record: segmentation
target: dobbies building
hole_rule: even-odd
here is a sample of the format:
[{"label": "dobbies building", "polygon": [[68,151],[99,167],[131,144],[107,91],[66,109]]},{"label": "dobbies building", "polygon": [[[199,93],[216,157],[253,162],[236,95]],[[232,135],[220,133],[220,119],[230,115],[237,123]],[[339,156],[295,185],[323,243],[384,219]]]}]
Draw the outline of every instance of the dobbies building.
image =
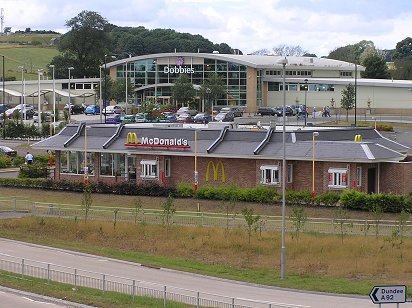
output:
[{"label": "dobbies building", "polygon": [[[213,73],[218,74],[226,87],[227,95],[213,101],[214,105],[223,106],[229,105],[244,106],[247,112],[256,112],[259,106],[281,106],[283,102],[283,67],[280,61],[284,57],[277,56],[245,55],[210,53],[193,53],[178,52],[154,54],[132,57],[107,63],[112,79],[116,79],[128,77],[135,90],[136,103],[156,100],[165,103],[177,103],[172,101],[171,88],[181,74],[187,74],[196,89]],[[285,79],[286,105],[292,105],[305,104],[311,111],[314,106],[319,110],[326,106],[332,107],[334,113],[346,113],[341,107],[342,90],[350,84],[357,86],[357,107],[358,115],[372,113],[412,114],[411,101],[412,80],[397,80],[363,79],[360,74],[364,67],[350,63],[331,59],[308,57],[287,57],[287,63],[285,67]],[[198,106],[202,106],[202,97],[196,97]]]},{"label": "dobbies building", "polygon": [[[198,185],[235,185],[241,187],[255,187],[260,185],[281,189],[283,150],[283,142],[282,133],[271,128],[267,130],[232,129],[227,126],[220,129],[205,128],[151,127],[127,124],[109,126],[100,124],[87,126],[83,123],[67,125],[60,133],[33,145],[34,148],[55,151],[56,155],[55,179],[60,180],[84,181],[85,173],[90,182],[118,183],[124,181],[134,182],[138,184],[152,182],[172,188],[179,183],[194,183],[196,174]],[[400,194],[412,193],[412,167],[405,154],[408,148],[384,137],[375,130],[370,128],[320,129],[316,131],[295,130],[286,132],[285,148],[286,166],[286,189],[311,191],[313,184],[316,193],[354,188],[367,193],[388,192]]]}]

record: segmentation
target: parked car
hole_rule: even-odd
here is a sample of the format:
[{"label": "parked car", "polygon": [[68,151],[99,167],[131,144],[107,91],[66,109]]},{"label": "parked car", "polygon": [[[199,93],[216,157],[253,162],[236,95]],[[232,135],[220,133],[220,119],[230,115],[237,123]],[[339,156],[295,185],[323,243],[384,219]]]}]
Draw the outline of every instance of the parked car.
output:
[{"label": "parked car", "polygon": [[121,116],[122,115],[118,114],[113,115],[115,116],[109,117],[106,119],[106,123],[108,123],[115,124],[123,122],[121,120]]},{"label": "parked car", "polygon": [[196,115],[198,112],[198,111],[194,109],[190,109],[189,107],[181,107],[176,111],[178,112],[176,112],[178,116],[181,114],[182,114],[186,113],[192,116]]},{"label": "parked car", "polygon": [[117,105],[113,105],[115,106],[107,106],[103,109],[102,114],[106,115],[109,114],[121,114],[123,110],[121,106]]},{"label": "parked car", "polygon": [[[289,106],[285,106],[285,111],[286,109],[285,115],[288,116],[293,116],[295,114],[293,109]],[[283,115],[283,107],[277,107],[276,110],[276,114],[278,117],[282,117]]]},{"label": "parked car", "polygon": [[10,148],[11,147],[4,146],[0,146],[0,155],[6,155],[12,157],[16,157],[17,155],[17,151]]},{"label": "parked car", "polygon": [[267,115],[273,116],[277,115],[277,112],[275,107],[259,107],[256,113],[262,116]]},{"label": "parked car", "polygon": [[7,110],[13,108],[9,105],[5,104],[0,104],[0,113],[3,113]]},{"label": "parked car", "polygon": [[243,115],[243,108],[241,107],[237,107],[233,106],[235,107],[225,107],[221,108],[220,112],[232,112],[234,115],[234,117],[242,117]]},{"label": "parked car", "polygon": [[135,116],[135,122],[138,123],[143,123],[147,122],[146,115],[145,113],[137,113]]},{"label": "parked car", "polygon": [[13,108],[11,108],[5,111],[5,114],[7,118],[12,118],[15,111],[21,113],[21,109],[22,110],[24,118],[29,119],[33,117],[34,113],[34,108],[32,105],[24,104],[22,105],[20,104]]},{"label": "parked car", "polygon": [[122,123],[135,123],[136,121],[136,115],[124,115],[120,117]]},{"label": "parked car", "polygon": [[64,111],[69,111],[69,107],[70,109],[70,114],[82,114],[84,112],[85,108],[83,105],[70,104],[70,108],[68,104],[67,103],[64,107]]},{"label": "parked car", "polygon": [[167,113],[163,115],[164,116],[158,118],[158,122],[163,123],[173,123],[177,121],[177,118],[175,114],[173,113]]},{"label": "parked car", "polygon": [[[52,118],[52,116],[51,112],[41,112],[41,122],[50,122]],[[33,117],[33,122],[36,123],[39,121],[38,112],[34,112]]]},{"label": "parked car", "polygon": [[176,122],[183,123],[193,123],[193,117],[188,113],[183,113],[181,114],[177,117]]},{"label": "parked car", "polygon": [[91,114],[93,115],[100,114],[100,107],[97,105],[90,105],[84,110],[84,114],[87,115]]},{"label": "parked car", "polygon": [[215,117],[215,121],[220,122],[230,122],[234,121],[234,114],[231,112],[219,112]]},{"label": "parked car", "polygon": [[193,119],[194,123],[201,123],[206,124],[213,120],[212,119],[211,115],[210,115],[206,113],[198,113]]}]

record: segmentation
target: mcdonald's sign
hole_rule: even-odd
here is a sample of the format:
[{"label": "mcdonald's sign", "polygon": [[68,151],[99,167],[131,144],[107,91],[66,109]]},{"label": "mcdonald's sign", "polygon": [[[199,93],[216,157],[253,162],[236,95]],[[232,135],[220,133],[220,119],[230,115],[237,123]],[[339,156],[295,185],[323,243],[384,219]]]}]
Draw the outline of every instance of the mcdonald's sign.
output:
[{"label": "mcdonald's sign", "polygon": [[213,177],[214,181],[218,181],[219,170],[219,166],[221,170],[221,181],[222,183],[225,182],[225,171],[224,166],[221,160],[219,160],[216,165],[213,161],[209,161],[209,162],[206,169],[206,182],[209,182],[210,176],[210,170],[212,166],[213,172]]},{"label": "mcdonald's sign", "polygon": [[357,142],[362,142],[362,136],[360,135],[355,135],[354,141]]},{"label": "mcdonald's sign", "polygon": [[138,144],[138,140],[137,135],[136,133],[128,133],[127,135],[126,144]]}]

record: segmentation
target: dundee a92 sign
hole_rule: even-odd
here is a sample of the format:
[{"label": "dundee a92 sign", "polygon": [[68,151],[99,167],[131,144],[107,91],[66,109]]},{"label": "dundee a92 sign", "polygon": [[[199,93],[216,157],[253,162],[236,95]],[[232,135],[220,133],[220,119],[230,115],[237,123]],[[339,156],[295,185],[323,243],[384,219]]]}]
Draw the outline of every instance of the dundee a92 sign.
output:
[{"label": "dundee a92 sign", "polygon": [[397,303],[405,303],[406,301],[406,286],[402,285],[397,285],[395,286],[375,286],[372,290],[369,295],[371,299],[374,304]]}]

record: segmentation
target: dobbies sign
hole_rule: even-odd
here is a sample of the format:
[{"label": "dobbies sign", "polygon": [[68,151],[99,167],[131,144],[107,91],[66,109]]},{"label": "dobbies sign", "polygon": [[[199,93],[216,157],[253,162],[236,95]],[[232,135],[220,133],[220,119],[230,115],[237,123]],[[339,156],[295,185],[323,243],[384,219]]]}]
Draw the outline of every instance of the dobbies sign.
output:
[{"label": "dobbies sign", "polygon": [[144,136],[140,137],[140,143],[136,133],[128,133],[127,136],[125,146],[132,147],[153,147],[170,148],[181,149],[192,148],[189,144],[187,139],[181,138],[170,138],[148,137]]},{"label": "dobbies sign", "polygon": [[168,66],[164,67],[164,73],[167,74],[171,73],[172,75],[173,73],[180,74],[192,74],[196,71],[191,67],[183,67],[184,63],[184,58],[182,57],[177,57],[176,60],[176,65],[174,66]]}]

